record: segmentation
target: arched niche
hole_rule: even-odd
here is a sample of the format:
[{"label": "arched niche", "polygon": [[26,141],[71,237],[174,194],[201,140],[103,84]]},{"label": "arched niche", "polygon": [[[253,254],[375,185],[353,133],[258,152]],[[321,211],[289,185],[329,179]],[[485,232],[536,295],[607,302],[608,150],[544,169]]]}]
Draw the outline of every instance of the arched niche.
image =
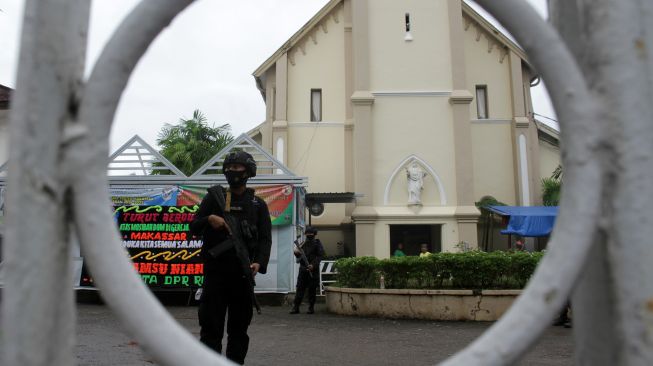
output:
[{"label": "arched niche", "polygon": [[424,178],[424,183],[421,198],[422,205],[434,205],[447,206],[446,192],[440,178],[433,168],[425,161],[416,155],[411,154],[400,162],[393,171],[386,182],[383,201],[384,205],[402,205],[407,204],[408,200],[406,173],[406,168],[413,163],[417,163],[427,174]]}]

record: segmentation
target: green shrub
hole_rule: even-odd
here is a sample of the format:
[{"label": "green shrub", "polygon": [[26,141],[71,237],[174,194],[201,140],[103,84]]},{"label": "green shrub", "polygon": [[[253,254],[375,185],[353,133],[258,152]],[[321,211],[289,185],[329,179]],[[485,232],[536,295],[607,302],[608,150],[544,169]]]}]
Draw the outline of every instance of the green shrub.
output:
[{"label": "green shrub", "polygon": [[497,251],[488,253],[480,251],[470,251],[462,253],[436,253],[424,258],[412,256],[384,259],[380,260],[374,257],[364,257],[344,258],[336,261],[336,266],[338,273],[338,285],[343,287],[360,288],[379,288],[379,279],[383,275],[386,288],[407,289],[499,289],[503,288],[516,289],[523,288],[530,278],[543,254],[542,252],[531,253],[527,252],[509,252]]},{"label": "green shrub", "polygon": [[370,288],[379,287],[379,259],[372,257],[351,257],[337,260],[336,263],[337,274],[338,283],[343,285],[344,287],[361,288]]}]

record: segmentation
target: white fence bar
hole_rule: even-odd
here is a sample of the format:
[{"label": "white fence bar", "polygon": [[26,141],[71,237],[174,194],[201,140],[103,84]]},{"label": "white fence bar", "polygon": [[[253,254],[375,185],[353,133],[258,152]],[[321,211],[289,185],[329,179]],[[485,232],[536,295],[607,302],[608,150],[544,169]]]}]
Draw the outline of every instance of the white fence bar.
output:
[{"label": "white fence bar", "polygon": [[68,246],[67,202],[69,195],[60,175],[62,147],[60,143],[65,128],[75,122],[77,98],[81,90],[90,6],[86,0],[50,1],[28,0],[26,4],[16,90],[10,114],[11,145],[6,206],[5,274],[2,305],[2,330],[3,366],[70,365],[74,363],[73,348],[75,344],[75,311],[72,285],[71,258]]}]

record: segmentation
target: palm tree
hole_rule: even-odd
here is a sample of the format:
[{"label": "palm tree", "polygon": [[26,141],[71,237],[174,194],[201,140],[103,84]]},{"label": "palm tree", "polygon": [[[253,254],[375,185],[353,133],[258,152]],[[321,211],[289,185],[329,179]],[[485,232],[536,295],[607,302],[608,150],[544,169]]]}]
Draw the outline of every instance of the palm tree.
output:
[{"label": "palm tree", "polygon": [[563,173],[561,165],[559,164],[550,177],[542,179],[542,194],[543,204],[546,206],[558,206],[560,197],[563,178]]},{"label": "palm tree", "polygon": [[[178,125],[165,124],[158,136],[157,143],[161,148],[160,153],[185,174],[189,176],[205,163],[234,139],[230,132],[231,128],[229,124],[224,124],[217,127],[208,125],[207,119],[200,110],[195,110],[191,119],[180,118]],[[170,174],[170,172],[155,170],[151,174]],[[161,164],[153,164],[156,165],[161,166]]]}]

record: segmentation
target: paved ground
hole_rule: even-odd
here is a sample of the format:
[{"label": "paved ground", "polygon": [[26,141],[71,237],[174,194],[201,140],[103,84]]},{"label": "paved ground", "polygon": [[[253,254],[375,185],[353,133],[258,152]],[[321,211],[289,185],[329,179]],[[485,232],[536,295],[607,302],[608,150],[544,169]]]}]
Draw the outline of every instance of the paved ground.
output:
[{"label": "paved ground", "polygon": [[[250,331],[251,343],[246,365],[294,365],[298,366],[343,365],[370,366],[393,365],[432,365],[452,354],[463,347],[484,331],[491,323],[453,322],[443,322],[346,317],[326,313],[324,305],[319,305],[315,315],[304,314],[288,315],[288,307],[274,306],[264,306],[262,315],[255,315]],[[78,344],[76,350],[78,364],[99,366],[112,365],[141,366],[154,364],[150,357],[144,354],[135,342],[124,334],[119,323],[106,306],[98,304],[78,304]],[[551,327],[541,341],[519,365],[572,365],[572,334],[570,329]],[[197,337],[199,331],[195,306],[166,306],[171,314]]]}]

